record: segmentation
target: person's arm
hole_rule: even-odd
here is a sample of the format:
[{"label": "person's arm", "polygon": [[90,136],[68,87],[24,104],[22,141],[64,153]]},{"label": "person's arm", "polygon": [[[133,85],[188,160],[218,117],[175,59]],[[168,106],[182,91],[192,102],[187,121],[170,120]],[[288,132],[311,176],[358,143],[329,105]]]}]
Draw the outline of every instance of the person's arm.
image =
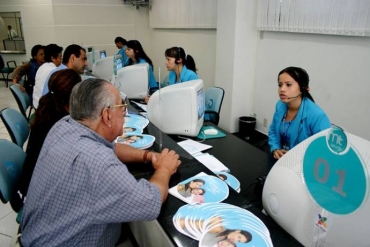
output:
[{"label": "person's arm", "polygon": [[13,80],[12,80],[15,85],[19,85],[22,92],[25,92],[25,90],[24,86],[20,84],[21,78],[25,75],[27,75],[30,69],[30,65],[29,62],[26,62],[26,63],[20,66],[19,66],[14,70],[13,75]]},{"label": "person's arm", "polygon": [[[130,145],[118,143],[115,146],[115,153],[119,160],[123,163],[142,163],[148,161],[149,162],[153,161],[152,160],[152,156],[155,155],[159,155],[158,153],[151,151],[147,153],[145,157],[144,157],[146,150],[143,150],[131,147]],[[146,161],[144,160],[146,157]]]},{"label": "person's arm", "polygon": [[179,159],[179,155],[174,152],[176,151],[169,151],[166,147],[159,156],[153,155],[152,160],[153,167],[156,169],[154,173],[149,182],[155,185],[160,189],[162,202],[164,202],[168,195],[169,185],[169,181],[172,175],[176,172],[178,167],[182,163]]}]

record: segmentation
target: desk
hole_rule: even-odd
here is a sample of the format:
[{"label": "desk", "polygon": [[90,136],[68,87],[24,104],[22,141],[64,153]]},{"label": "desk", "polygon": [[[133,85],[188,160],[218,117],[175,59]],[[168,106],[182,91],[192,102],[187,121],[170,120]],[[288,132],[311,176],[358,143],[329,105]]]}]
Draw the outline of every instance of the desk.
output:
[{"label": "desk", "polygon": [[[257,177],[267,174],[270,169],[268,160],[269,156],[248,143],[241,140],[237,137],[222,130],[226,134],[225,138],[206,140],[204,143],[214,146],[208,152],[216,157],[229,168],[231,172],[241,183],[241,193],[239,194],[230,188],[229,197],[223,202],[235,205],[250,211],[262,220],[269,230],[274,246],[278,247],[281,246],[303,246],[286,232],[269,217],[265,215],[248,200],[253,194],[248,191],[247,187],[255,181]],[[162,148],[166,147],[174,150],[180,154],[182,163],[178,169],[177,173],[173,175],[170,181],[170,187],[177,185],[180,182],[201,172],[212,174],[210,170],[189,155],[176,143],[179,139],[175,136],[169,136],[163,133],[150,123],[147,128],[148,133],[156,137],[156,140],[153,149],[158,152],[162,141]],[[170,244],[160,246],[194,246],[198,246],[198,242],[178,232],[174,226],[172,220],[173,215],[177,212],[178,208],[186,204],[170,194],[162,207],[161,212],[157,220]],[[144,178],[149,179],[153,171],[151,167],[146,166],[144,167],[128,165],[128,169],[138,178]],[[150,230],[148,230],[138,238],[149,238]],[[159,246],[158,243],[151,243],[155,246]],[[138,229],[132,231],[136,234]]]}]

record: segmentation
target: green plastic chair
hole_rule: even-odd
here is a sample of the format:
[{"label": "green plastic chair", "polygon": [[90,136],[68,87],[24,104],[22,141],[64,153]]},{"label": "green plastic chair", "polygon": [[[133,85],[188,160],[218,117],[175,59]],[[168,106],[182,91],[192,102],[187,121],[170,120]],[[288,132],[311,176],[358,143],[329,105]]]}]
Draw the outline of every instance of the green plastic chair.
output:
[{"label": "green plastic chair", "polygon": [[[7,66],[4,65],[4,62],[4,61],[1,55],[0,56],[0,65],[2,65],[4,66],[0,66],[0,71],[3,77],[3,80],[5,80],[6,87],[8,87],[9,83],[9,75],[13,73],[13,72],[17,66],[15,60],[8,61],[6,62]],[[11,66],[12,63],[15,66]]]},{"label": "green plastic chair", "polygon": [[29,126],[28,122],[24,116],[21,113],[14,109],[10,108],[6,108],[0,111],[0,117],[9,133],[10,136],[13,142],[22,148],[25,142],[28,138],[30,130],[29,131]]},{"label": "green plastic chair", "polygon": [[224,96],[224,89],[223,89],[219,87],[209,87],[205,92],[205,107],[204,122],[211,122],[215,124],[216,125],[218,125],[219,121],[219,116]]},{"label": "green plastic chair", "polygon": [[[27,93],[21,91],[19,86],[17,85],[11,85],[10,88],[10,90],[14,97],[16,101],[20,111],[22,114],[27,120],[28,122],[30,119],[31,113],[34,108],[31,103],[29,97]],[[27,112],[28,108],[29,110],[28,115]]]},{"label": "green plastic chair", "polygon": [[20,179],[24,161],[26,156],[25,152],[17,145],[9,141],[4,139],[0,139],[0,197],[1,201],[5,204],[9,202],[14,210],[18,213],[16,220],[19,224],[21,221],[23,209],[23,206],[17,210],[13,207],[12,202],[13,199],[16,199],[17,195],[17,188],[18,180]]}]

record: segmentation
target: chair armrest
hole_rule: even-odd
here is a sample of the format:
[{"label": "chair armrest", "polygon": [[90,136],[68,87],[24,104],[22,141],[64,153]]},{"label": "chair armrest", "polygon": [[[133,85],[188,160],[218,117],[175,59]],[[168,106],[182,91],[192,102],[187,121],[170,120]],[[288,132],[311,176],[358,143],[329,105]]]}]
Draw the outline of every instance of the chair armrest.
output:
[{"label": "chair armrest", "polygon": [[[17,66],[16,61],[14,60],[9,60],[11,61],[7,61],[7,67],[10,68],[16,68]],[[12,63],[15,65],[13,67],[9,65]]]}]

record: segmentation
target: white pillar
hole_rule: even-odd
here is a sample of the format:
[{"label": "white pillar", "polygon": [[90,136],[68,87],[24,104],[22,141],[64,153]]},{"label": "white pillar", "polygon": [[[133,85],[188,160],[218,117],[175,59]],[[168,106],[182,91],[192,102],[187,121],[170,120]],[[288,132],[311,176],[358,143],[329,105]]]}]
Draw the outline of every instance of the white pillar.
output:
[{"label": "white pillar", "polygon": [[215,86],[224,88],[225,92],[219,126],[232,133],[238,131],[238,120],[240,116],[244,116],[252,114],[252,100],[257,37],[259,33],[256,28],[257,8],[257,0],[218,0],[217,25],[216,69],[215,74]]}]

